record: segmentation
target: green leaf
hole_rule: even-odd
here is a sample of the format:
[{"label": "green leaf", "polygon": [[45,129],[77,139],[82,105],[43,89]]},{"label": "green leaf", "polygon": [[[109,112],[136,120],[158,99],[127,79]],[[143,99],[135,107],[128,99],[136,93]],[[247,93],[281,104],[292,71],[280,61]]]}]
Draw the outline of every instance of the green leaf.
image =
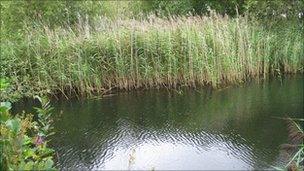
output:
[{"label": "green leaf", "polygon": [[26,148],[28,149],[25,149],[23,154],[25,159],[35,156],[35,150],[30,148]]},{"label": "green leaf", "polygon": [[0,107],[5,107],[9,110],[10,110],[12,105],[11,104],[10,102],[6,101],[7,102],[2,102],[0,103]]},{"label": "green leaf", "polygon": [[28,145],[32,143],[32,139],[27,135],[24,135],[23,141],[23,145]]},{"label": "green leaf", "polygon": [[9,85],[9,82],[6,80],[8,79],[2,78],[0,80],[0,91],[4,91]]},{"label": "green leaf", "polygon": [[0,123],[5,122],[10,118],[10,114],[8,112],[7,108],[2,106],[0,108]]},{"label": "green leaf", "polygon": [[48,158],[45,162],[45,169],[51,169],[53,167],[54,163],[52,159],[50,158]]},{"label": "green leaf", "polygon": [[21,161],[18,167],[18,170],[24,170],[25,166],[25,162],[23,161]]},{"label": "green leaf", "polygon": [[43,107],[47,107],[49,103],[49,101],[47,97],[41,97],[37,95],[35,95],[34,98],[39,100],[39,101]]},{"label": "green leaf", "polygon": [[24,167],[23,170],[32,170],[34,166],[34,162],[30,161],[31,162],[27,162]]},{"label": "green leaf", "polygon": [[11,119],[6,121],[6,125],[9,129],[13,131],[13,133],[17,134],[20,130],[21,128],[21,120],[18,118],[14,118],[16,119]]},{"label": "green leaf", "polygon": [[41,104],[42,102],[42,100],[40,96],[36,95],[35,94],[34,99],[37,99]]}]

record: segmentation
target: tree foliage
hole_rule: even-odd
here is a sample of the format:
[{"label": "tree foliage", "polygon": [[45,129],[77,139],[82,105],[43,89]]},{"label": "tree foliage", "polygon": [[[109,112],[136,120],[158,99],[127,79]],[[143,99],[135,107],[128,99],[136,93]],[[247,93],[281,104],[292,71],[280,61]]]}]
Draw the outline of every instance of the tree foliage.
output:
[{"label": "tree foliage", "polygon": [[1,23],[2,29],[13,28],[21,29],[25,22],[31,21],[35,22],[42,21],[50,25],[75,24],[79,19],[79,17],[86,17],[90,20],[103,15],[114,18],[116,16],[137,17],[141,13],[146,14],[155,13],[161,16],[176,15],[185,15],[189,13],[202,15],[203,14],[208,14],[211,9],[221,14],[226,14],[234,17],[237,13],[242,14],[247,12],[253,15],[261,18],[270,17],[279,17],[283,14],[289,18],[296,18],[301,13],[303,13],[304,5],[303,1],[299,0],[266,0],[262,1],[258,0],[193,0],[183,1],[185,0],[169,1],[158,0],[152,1],[75,1],[59,1],[61,0],[52,1],[48,0],[44,1],[26,0],[28,1],[1,1]]}]

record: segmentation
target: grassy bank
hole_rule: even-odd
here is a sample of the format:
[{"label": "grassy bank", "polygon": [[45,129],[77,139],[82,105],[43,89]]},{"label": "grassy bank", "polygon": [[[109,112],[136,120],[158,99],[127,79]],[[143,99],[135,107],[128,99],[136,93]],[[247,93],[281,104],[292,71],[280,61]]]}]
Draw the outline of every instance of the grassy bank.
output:
[{"label": "grassy bank", "polygon": [[241,82],[251,77],[266,77],[270,74],[278,74],[303,72],[304,56],[304,39],[300,27],[295,24],[286,25],[277,30],[273,29],[269,30],[255,22],[244,17],[229,18],[213,14],[209,17],[179,17],[167,19],[162,19],[152,16],[142,21],[129,19],[111,21],[106,19],[102,19],[95,23],[93,27],[86,23],[86,20],[79,20],[77,27],[51,29],[46,26],[37,28],[27,27],[26,33],[20,40],[1,39],[1,76],[9,78],[12,87],[11,94],[22,95],[53,93],[60,92],[67,96],[75,93],[85,95],[95,92],[102,93],[108,88],[130,89],[142,87],[157,87],[161,86],[174,87],[181,85],[191,86],[204,85],[211,85],[215,87],[225,84]]}]

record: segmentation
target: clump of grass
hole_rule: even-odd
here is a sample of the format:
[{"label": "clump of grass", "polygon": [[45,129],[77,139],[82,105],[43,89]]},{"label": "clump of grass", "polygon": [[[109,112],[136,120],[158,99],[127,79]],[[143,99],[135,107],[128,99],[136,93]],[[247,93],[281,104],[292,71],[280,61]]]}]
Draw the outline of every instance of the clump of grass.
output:
[{"label": "clump of grass", "polygon": [[282,144],[281,146],[281,150],[285,156],[286,156],[288,161],[287,161],[286,165],[282,168],[275,167],[275,169],[280,170],[292,170],[290,171],[297,170],[303,170],[304,158],[304,134],[302,126],[303,124],[304,119],[302,118],[282,118],[287,121],[288,134],[289,142],[288,144]]},{"label": "clump of grass", "polygon": [[304,40],[300,29],[296,24],[283,27],[279,30],[268,30],[253,20],[248,21],[247,16],[234,18],[213,14],[209,16],[172,17],[167,19],[163,19],[151,16],[144,20],[129,19],[112,21],[105,18],[97,22],[94,27],[81,20],[76,28],[59,28],[51,29],[47,27],[33,29],[29,27],[26,35],[23,39],[16,41],[8,39],[1,39],[1,76],[9,77],[16,90],[25,95],[39,92],[43,94],[60,92],[67,97],[71,94],[87,95],[94,92],[101,93],[110,88],[131,89],[142,87],[148,88],[166,86],[166,87],[211,85],[215,87],[231,83],[241,82],[252,77],[266,77],[271,74],[295,73],[299,72],[303,73],[304,55]]}]

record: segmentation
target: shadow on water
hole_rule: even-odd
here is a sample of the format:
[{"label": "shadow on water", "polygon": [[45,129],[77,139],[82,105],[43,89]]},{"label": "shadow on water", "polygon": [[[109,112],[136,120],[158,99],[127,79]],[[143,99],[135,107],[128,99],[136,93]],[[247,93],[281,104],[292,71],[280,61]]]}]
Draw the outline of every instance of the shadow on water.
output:
[{"label": "shadow on water", "polygon": [[79,101],[75,100],[54,102],[54,106],[60,118],[55,120],[54,125],[56,134],[53,138],[51,143],[58,152],[57,168],[66,169],[169,169],[237,169],[268,168],[272,165],[280,165],[279,146],[287,140],[286,124],[282,121],[272,118],[282,116],[299,117],[303,116],[303,75],[279,80],[277,79],[258,84],[253,82],[240,87],[232,87],[217,91],[205,90],[192,90],[186,89],[181,93],[171,93],[165,90],[158,90],[138,91],[127,93],[120,93],[114,96],[97,100],[91,100]]}]

